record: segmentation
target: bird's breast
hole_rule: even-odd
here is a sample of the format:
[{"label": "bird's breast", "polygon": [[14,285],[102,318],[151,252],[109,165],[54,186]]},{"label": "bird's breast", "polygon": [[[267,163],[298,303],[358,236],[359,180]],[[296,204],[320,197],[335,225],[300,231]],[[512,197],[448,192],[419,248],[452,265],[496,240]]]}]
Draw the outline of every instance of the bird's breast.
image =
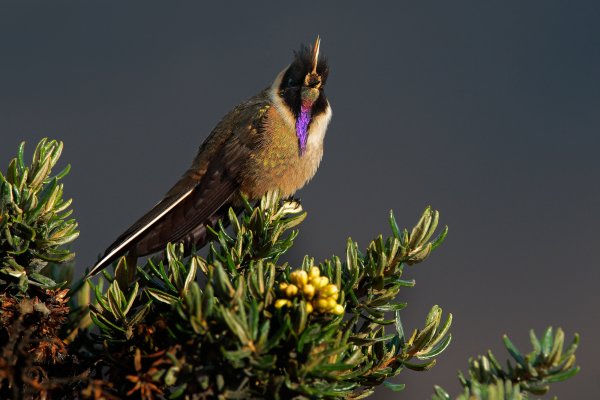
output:
[{"label": "bird's breast", "polygon": [[314,118],[309,128],[306,149],[304,153],[300,154],[299,142],[295,130],[295,124],[276,105],[268,110],[262,126],[261,145],[251,155],[241,183],[242,192],[250,198],[258,198],[270,190],[278,189],[284,197],[291,196],[308,182],[314,175],[320,163],[323,153],[323,141],[331,113],[329,107],[326,112]]}]

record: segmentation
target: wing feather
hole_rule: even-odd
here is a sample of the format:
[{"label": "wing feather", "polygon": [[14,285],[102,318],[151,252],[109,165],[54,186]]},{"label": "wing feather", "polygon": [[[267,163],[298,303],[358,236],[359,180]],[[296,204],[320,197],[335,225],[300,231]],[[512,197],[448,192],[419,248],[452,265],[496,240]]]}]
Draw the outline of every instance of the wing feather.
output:
[{"label": "wing feather", "polygon": [[141,239],[132,250],[135,254],[144,255],[163,249],[166,244],[177,242],[199,225],[205,222],[218,210],[225,205],[231,203],[236,193],[238,185],[227,173],[217,161],[209,169],[201,181],[187,198],[167,215],[157,223],[156,227]]},{"label": "wing feather", "polygon": [[[202,145],[192,165],[181,178],[167,193],[163,199],[122,234],[108,247],[103,256],[94,266],[87,277],[93,276],[127,251],[140,256],[149,254],[163,249],[168,242],[176,242],[194,235],[200,225],[209,221],[213,215],[224,207],[228,207],[237,194],[239,184],[235,179],[254,146],[258,145],[265,112],[261,112],[269,101],[266,91],[235,108],[222,119]],[[233,140],[237,143],[234,147],[226,144]]]}]

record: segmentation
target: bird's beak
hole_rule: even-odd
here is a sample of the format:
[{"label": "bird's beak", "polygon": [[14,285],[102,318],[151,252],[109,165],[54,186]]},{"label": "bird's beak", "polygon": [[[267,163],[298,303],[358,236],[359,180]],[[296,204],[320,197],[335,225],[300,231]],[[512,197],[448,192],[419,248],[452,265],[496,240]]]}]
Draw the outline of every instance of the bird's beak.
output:
[{"label": "bird's beak", "polygon": [[312,50],[312,64],[313,68],[312,70],[312,74],[316,74],[317,67],[319,54],[320,46],[320,36],[317,36],[315,43]]},{"label": "bird's beak", "polygon": [[317,36],[314,46],[312,48],[312,71],[307,74],[304,80],[303,95],[303,102],[306,97],[305,92],[309,97],[305,100],[310,102],[309,98],[314,97],[318,97],[318,90],[321,85],[321,78],[317,72],[318,59],[319,55],[320,45],[320,38],[321,37]]}]

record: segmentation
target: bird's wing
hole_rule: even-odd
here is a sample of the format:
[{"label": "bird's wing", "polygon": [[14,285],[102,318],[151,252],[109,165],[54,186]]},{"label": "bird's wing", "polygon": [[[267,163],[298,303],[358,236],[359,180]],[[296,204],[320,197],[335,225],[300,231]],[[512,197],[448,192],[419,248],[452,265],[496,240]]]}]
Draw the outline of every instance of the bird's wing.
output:
[{"label": "bird's wing", "polygon": [[167,243],[180,241],[183,237],[199,225],[205,222],[218,210],[225,205],[231,203],[236,193],[238,185],[234,178],[228,174],[227,170],[223,166],[222,160],[220,158],[211,163],[208,170],[203,176],[200,182],[185,199],[155,225],[135,246],[135,253],[139,255],[146,255],[163,249]]},{"label": "bird's wing", "polygon": [[136,255],[145,255],[160,250],[169,242],[178,241],[188,232],[207,220],[212,214],[232,199],[239,185],[235,180],[237,171],[248,157],[252,148],[256,144],[256,140],[246,140],[238,146],[224,146],[236,136],[259,138],[257,134],[251,134],[260,130],[263,114],[258,115],[254,112],[265,104],[265,96],[258,96],[237,107],[224,117],[201,147],[192,165],[179,181],[170,189],[162,200],[121,235],[108,247],[103,256],[93,267],[88,276],[94,275],[131,248],[135,248]]}]

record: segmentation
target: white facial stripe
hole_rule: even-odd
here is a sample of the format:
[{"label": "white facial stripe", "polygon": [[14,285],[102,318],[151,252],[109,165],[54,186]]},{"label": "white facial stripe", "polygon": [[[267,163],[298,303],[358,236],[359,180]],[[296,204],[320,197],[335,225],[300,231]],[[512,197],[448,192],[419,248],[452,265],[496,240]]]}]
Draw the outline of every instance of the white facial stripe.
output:
[{"label": "white facial stripe", "polygon": [[332,111],[328,101],[327,106],[324,113],[317,116],[313,119],[309,128],[307,144],[307,147],[316,146],[320,146],[323,141],[329,123],[332,115]]},{"label": "white facial stripe", "polygon": [[285,123],[289,125],[290,128],[295,129],[295,119],[293,115],[289,109],[285,104],[282,99],[279,95],[279,88],[281,84],[284,75],[288,67],[279,73],[272,85],[269,94],[269,96],[274,106],[279,113],[282,117]]}]

